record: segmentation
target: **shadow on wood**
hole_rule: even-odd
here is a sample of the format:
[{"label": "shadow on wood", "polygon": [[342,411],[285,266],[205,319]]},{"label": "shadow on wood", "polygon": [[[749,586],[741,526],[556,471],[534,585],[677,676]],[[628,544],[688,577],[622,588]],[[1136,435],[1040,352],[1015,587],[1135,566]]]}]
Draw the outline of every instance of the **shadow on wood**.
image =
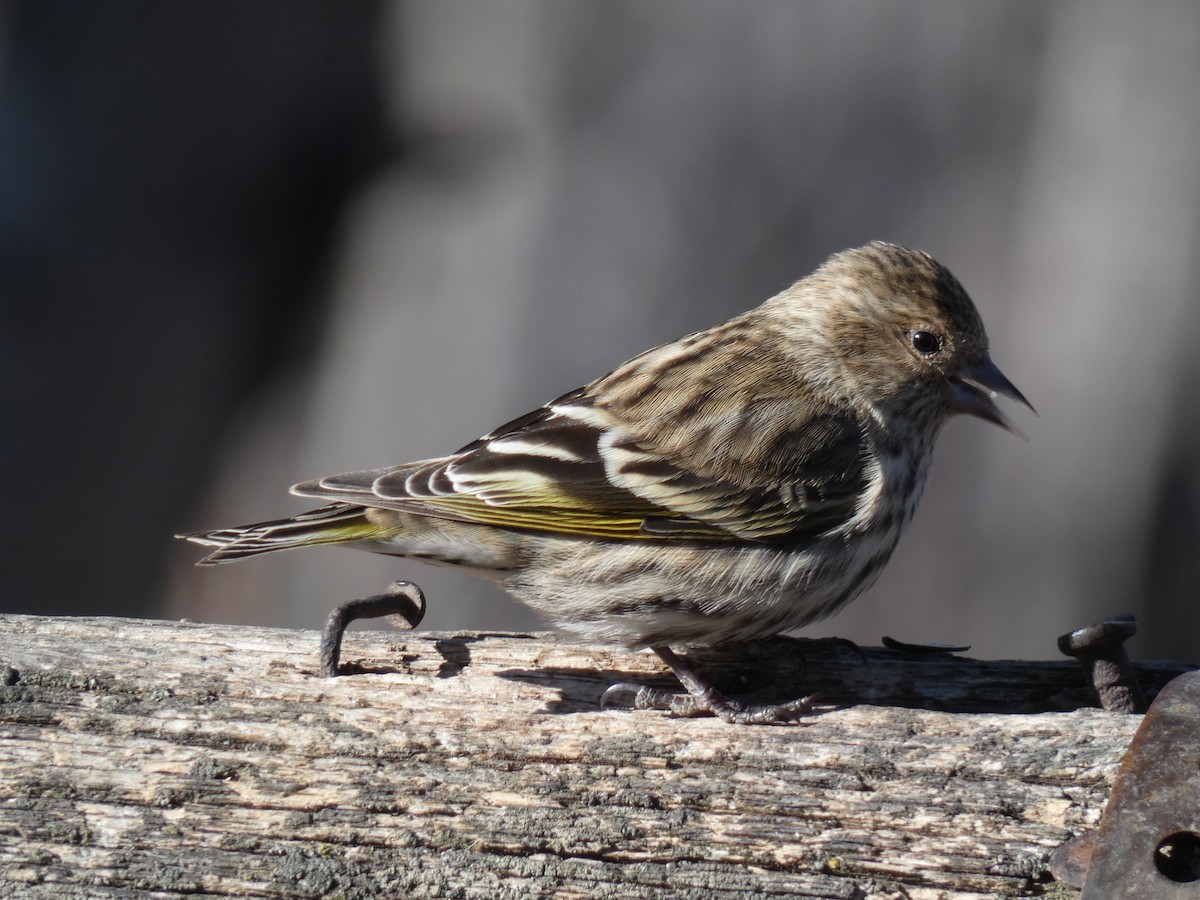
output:
[{"label": "shadow on wood", "polygon": [[[1073,662],[1033,663],[914,657],[871,647],[866,666],[852,654],[786,641],[693,655],[724,687],[766,692],[817,690],[840,709],[785,727],[736,727],[709,719],[672,719],[661,713],[598,709],[599,696],[616,679],[672,684],[653,656],[565,643],[545,636],[358,632],[347,635],[343,657],[351,677],[317,678],[317,634],[310,632],[126,620],[0,616],[0,736],[0,894],[6,897],[260,896],[299,897],[759,896],[960,898],[1042,895],[1052,889],[1045,863],[1053,848],[1096,822],[1117,764],[1140,718],[1093,710]],[[1150,689],[1184,668],[1151,664],[1140,668]]]}]

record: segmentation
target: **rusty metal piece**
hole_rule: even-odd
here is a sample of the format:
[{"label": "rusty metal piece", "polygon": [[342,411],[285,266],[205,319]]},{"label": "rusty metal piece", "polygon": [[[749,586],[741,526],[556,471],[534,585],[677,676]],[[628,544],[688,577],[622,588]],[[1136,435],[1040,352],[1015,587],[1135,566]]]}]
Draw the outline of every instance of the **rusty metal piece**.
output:
[{"label": "rusty metal piece", "polygon": [[1134,669],[1122,643],[1136,633],[1136,619],[1131,615],[1121,615],[1108,618],[1060,636],[1057,643],[1061,652],[1078,660],[1088,682],[1093,688],[1102,707],[1108,711],[1134,713],[1146,712],[1147,702]]},{"label": "rusty metal piece", "polygon": [[1048,866],[1051,873],[1056,880],[1076,889],[1081,889],[1087,879],[1088,866],[1098,844],[1098,831],[1092,831],[1074,838],[1061,845],[1051,854]]},{"label": "rusty metal piece", "polygon": [[1200,670],[1176,677],[1158,695],[1144,719],[1122,761],[1109,801],[1097,831],[1064,845],[1052,858],[1051,871],[1059,880],[1078,887],[1080,869],[1087,871],[1081,900],[1193,900],[1200,895]]},{"label": "rusty metal piece", "polygon": [[345,602],[331,612],[323,629],[320,646],[320,677],[336,677],[338,673],[342,640],[345,630],[351,622],[362,619],[391,616],[395,624],[408,630],[415,629],[423,619],[426,609],[426,601],[423,593],[417,585],[404,581],[397,581],[388,587],[387,593]]}]

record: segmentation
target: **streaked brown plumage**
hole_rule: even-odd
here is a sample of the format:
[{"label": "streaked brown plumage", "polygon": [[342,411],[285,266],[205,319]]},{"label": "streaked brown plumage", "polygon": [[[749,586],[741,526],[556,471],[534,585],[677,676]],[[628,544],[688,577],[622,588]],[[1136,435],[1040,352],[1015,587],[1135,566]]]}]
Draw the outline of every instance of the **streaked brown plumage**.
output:
[{"label": "streaked brown plumage", "polygon": [[488,434],[449,457],[304,482],[292,492],[333,502],[297,518],[184,537],[216,549],[202,564],[223,562],[266,551],[326,543],[352,543],[370,550],[464,567],[498,585],[566,629],[590,639],[656,649],[691,692],[689,709],[705,709],[737,722],[775,721],[805,710],[803,704],[749,708],[718,694],[667,648],[671,645],[712,644],[767,636],[829,616],[874,582],[916,509],[939,428],[954,413],[970,413],[1012,428],[992,400],[997,392],[1027,402],[990,361],[984,327],[969,297],[949,271],[925,254],[880,242],[834,255],[814,273],[759,307],[720,325],[644,352],[602,378]]}]

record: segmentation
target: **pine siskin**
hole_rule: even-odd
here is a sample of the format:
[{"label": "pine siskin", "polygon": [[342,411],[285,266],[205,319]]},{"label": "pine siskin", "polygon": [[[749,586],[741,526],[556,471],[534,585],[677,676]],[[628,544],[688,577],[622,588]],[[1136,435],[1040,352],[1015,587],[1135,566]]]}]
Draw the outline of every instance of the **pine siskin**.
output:
[{"label": "pine siskin", "polygon": [[337,543],[454,566],[489,579],[563,628],[590,640],[653,648],[690,692],[671,708],[681,712],[709,711],[730,722],[778,722],[809,710],[806,700],[759,708],[722,695],[670,649],[670,645],[709,645],[767,637],[830,616],[874,583],[914,512],[926,480],[933,444],[942,424],[955,413],[970,413],[1016,431],[993,401],[997,393],[1030,405],[991,361],[984,327],[970,298],[949,271],[926,254],[879,242],[834,255],[814,273],[751,311],[722,324],[644,352],[597,380],[493,431],[448,457],[328,477],[293,486],[292,493],[333,503],[294,518],[181,537],[217,549],[199,564],[216,564],[274,550]]}]

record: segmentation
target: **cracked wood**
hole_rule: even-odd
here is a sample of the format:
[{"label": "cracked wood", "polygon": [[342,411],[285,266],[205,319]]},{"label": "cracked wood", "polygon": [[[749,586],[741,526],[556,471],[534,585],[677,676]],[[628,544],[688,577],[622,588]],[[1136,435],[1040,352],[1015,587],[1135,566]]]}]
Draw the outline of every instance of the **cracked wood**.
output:
[{"label": "cracked wood", "polygon": [[[784,641],[692,656],[727,689],[817,690],[835,709],[792,726],[739,728],[708,719],[672,719],[659,712],[598,709],[599,695],[615,680],[672,683],[653,656],[570,644],[550,636],[365,632],[347,634],[343,658],[349,677],[319,679],[315,632],[151,621],[0,616],[0,894],[6,897],[524,897],[536,896],[938,898],[1041,896],[1057,889],[1044,870],[1049,853],[1074,833],[1094,827],[1122,754],[1140,719],[1095,710],[1073,662],[989,662],[868,649],[869,666],[842,649]],[[1185,667],[1159,664],[1138,666],[1150,692]]]}]

